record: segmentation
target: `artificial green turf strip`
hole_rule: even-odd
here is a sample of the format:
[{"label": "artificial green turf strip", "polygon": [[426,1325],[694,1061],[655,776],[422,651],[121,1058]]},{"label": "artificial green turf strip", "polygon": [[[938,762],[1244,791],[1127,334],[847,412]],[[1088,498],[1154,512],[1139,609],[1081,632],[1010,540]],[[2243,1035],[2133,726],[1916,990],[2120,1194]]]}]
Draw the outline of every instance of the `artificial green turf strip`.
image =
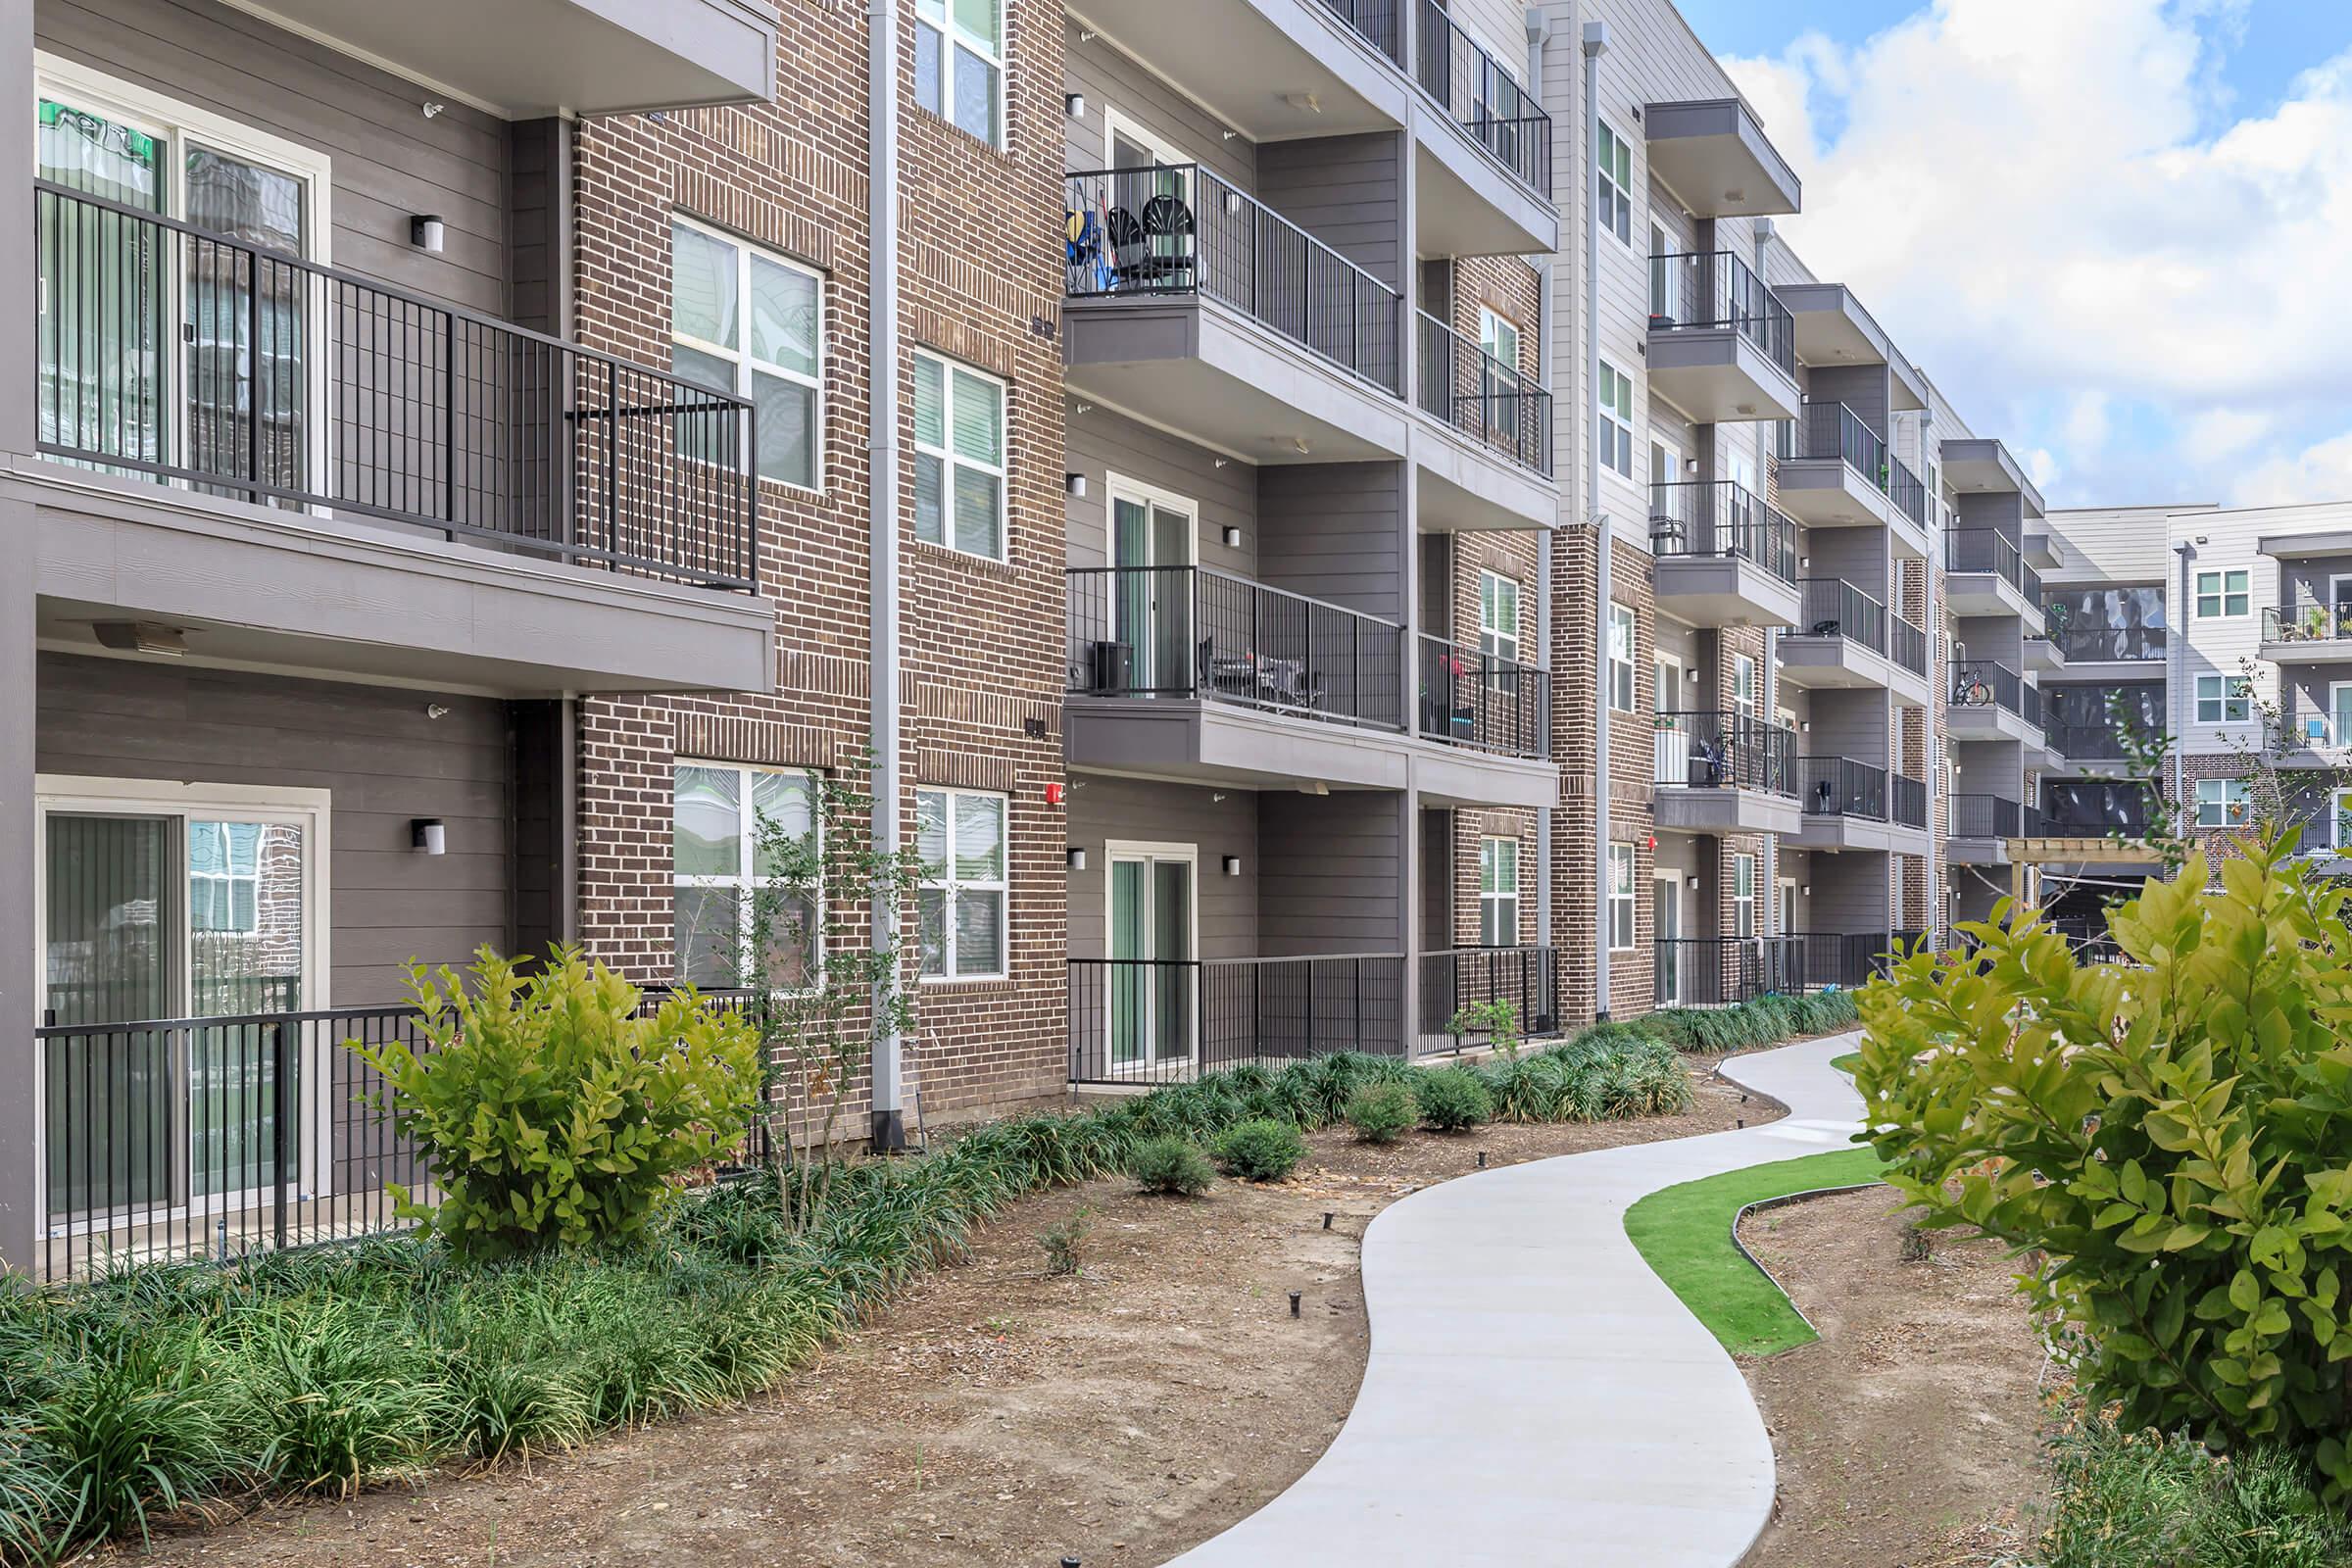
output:
[{"label": "artificial green turf strip", "polygon": [[1843,1054],[1833,1058],[1831,1064],[1834,1069],[1846,1073],[1850,1077],[1855,1073],[1861,1060],[1861,1053],[1856,1051]]},{"label": "artificial green turf strip", "polygon": [[1637,1201],[1626,1213],[1626,1232],[1647,1263],[1717,1338],[1735,1355],[1772,1355],[1818,1338],[1785,1295],[1742,1254],[1732,1239],[1733,1216],[1745,1204],[1816,1189],[1853,1186],[1877,1180],[1883,1167],[1875,1151],[1858,1147],[1732,1171],[1661,1190]]}]

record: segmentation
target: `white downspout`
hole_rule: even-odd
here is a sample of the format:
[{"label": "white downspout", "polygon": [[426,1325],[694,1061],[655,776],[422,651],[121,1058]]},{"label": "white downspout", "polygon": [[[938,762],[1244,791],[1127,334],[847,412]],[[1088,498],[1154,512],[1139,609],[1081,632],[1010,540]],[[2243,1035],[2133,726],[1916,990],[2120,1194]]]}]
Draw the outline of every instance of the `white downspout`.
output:
[{"label": "white downspout", "polygon": [[1586,460],[1585,509],[1596,538],[1594,692],[1596,708],[1593,794],[1594,820],[1595,1020],[1610,1018],[1611,978],[1608,916],[1610,749],[1611,712],[1608,704],[1608,617],[1611,599],[1611,541],[1609,519],[1599,511],[1600,467],[1597,421],[1594,414],[1599,372],[1597,278],[1598,222],[1583,172],[1597,169],[1596,117],[1598,59],[1609,48],[1607,24],[1590,21],[1583,28],[1583,142],[1586,154],[1579,176],[1579,208],[1586,232],[1584,307],[1588,386],[1581,392],[1577,425],[1584,433]]},{"label": "white downspout", "polygon": [[[1553,880],[1554,805],[1546,803],[1537,813],[1537,946],[1550,950],[1554,940]],[[1539,536],[1537,570],[1537,640],[1542,667],[1548,671],[1556,667],[1552,646],[1553,612],[1552,593],[1554,529],[1546,529]],[[1538,381],[1544,389],[1553,386],[1553,274],[1549,251],[1535,262],[1539,306]],[[1528,93],[1540,102],[1543,89],[1543,56],[1550,25],[1547,15],[1532,8],[1526,12]],[[1547,686],[1544,721],[1553,743],[1554,769],[1551,796],[1556,801],[1558,790],[1556,726],[1551,723],[1558,698]],[[1551,413],[1556,433],[1557,407]]]},{"label": "white downspout", "polygon": [[[899,331],[896,265],[898,250],[898,0],[868,0],[869,208],[869,428],[870,567],[869,681],[873,850],[881,856],[896,856],[902,845],[902,753],[900,732],[899,453]],[[872,1142],[877,1151],[904,1148],[906,1139],[902,1040],[894,1029],[877,1031],[871,1063]],[[891,900],[875,900],[871,930],[877,951],[896,947],[902,912]]]}]

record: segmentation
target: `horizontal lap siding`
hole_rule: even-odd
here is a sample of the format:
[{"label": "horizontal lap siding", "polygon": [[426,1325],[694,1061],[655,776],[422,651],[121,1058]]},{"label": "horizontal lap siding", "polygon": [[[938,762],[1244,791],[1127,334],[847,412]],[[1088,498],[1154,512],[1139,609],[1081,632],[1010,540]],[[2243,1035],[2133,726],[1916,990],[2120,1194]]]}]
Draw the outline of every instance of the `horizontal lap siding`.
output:
[{"label": "horizontal lap siding", "polygon": [[[1108,565],[1109,476],[1113,474],[1192,502],[1197,517],[1195,559],[1199,564],[1251,577],[1256,572],[1258,533],[1258,468],[1215,455],[1177,436],[1097,406],[1071,417],[1068,436],[1068,469],[1085,475],[1086,495],[1065,499],[1067,557],[1072,568]],[[1221,533],[1227,525],[1242,529],[1240,548],[1227,548]]]},{"label": "horizontal lap siding", "polygon": [[[1087,852],[1088,866],[1068,872],[1069,955],[1078,958],[1106,956],[1107,840],[1194,846],[1198,855],[1197,917],[1200,958],[1251,957],[1257,951],[1257,904],[1260,891],[1258,799],[1253,793],[1090,774],[1073,780],[1068,845]],[[1228,878],[1221,867],[1227,855],[1240,858],[1242,875]]]}]

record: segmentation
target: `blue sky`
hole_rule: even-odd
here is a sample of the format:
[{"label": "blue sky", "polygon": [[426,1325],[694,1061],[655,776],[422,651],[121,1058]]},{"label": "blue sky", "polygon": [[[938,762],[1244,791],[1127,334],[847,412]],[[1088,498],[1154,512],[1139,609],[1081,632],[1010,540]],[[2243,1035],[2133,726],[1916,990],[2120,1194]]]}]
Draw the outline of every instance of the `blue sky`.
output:
[{"label": "blue sky", "polygon": [[2352,318],[2333,286],[2352,256],[2352,0],[1678,0],[1692,25],[1726,64],[1806,183],[1806,210],[1782,226],[1817,273],[1850,282],[1981,433],[1997,434],[2032,462],[2053,506],[2182,500],[2260,502],[2352,498]]}]

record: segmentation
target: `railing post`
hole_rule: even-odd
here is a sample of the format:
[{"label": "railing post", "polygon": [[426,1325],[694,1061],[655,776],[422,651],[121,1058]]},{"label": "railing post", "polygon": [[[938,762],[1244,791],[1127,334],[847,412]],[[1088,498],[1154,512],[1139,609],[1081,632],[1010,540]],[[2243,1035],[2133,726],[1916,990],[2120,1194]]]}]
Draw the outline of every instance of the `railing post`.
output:
[{"label": "railing post", "polygon": [[[458,466],[456,454],[457,320],[454,313],[444,312],[442,339],[443,363],[442,388],[443,514],[445,520],[453,523],[458,519],[457,489]],[[455,533],[453,528],[445,537],[454,543]]]},{"label": "railing post", "polygon": [[263,264],[260,254],[256,251],[248,259],[248,376],[250,384],[247,401],[247,445],[248,478],[254,487],[249,492],[252,504],[263,505],[266,499],[262,490],[262,461],[263,390],[265,382],[264,360],[261,345],[261,282]]},{"label": "railing post", "polygon": [[617,386],[618,366],[616,361],[607,361],[607,395],[605,412],[606,439],[605,488],[606,493],[605,547],[609,553],[617,553],[617,430],[619,418],[619,404]]},{"label": "railing post", "polygon": [[288,1239],[288,1187],[292,1179],[289,1169],[289,1128],[291,1119],[290,1067],[285,1038],[288,1025],[282,1021],[270,1025],[272,1038],[272,1152],[274,1182],[274,1247],[281,1251],[286,1248]]}]

